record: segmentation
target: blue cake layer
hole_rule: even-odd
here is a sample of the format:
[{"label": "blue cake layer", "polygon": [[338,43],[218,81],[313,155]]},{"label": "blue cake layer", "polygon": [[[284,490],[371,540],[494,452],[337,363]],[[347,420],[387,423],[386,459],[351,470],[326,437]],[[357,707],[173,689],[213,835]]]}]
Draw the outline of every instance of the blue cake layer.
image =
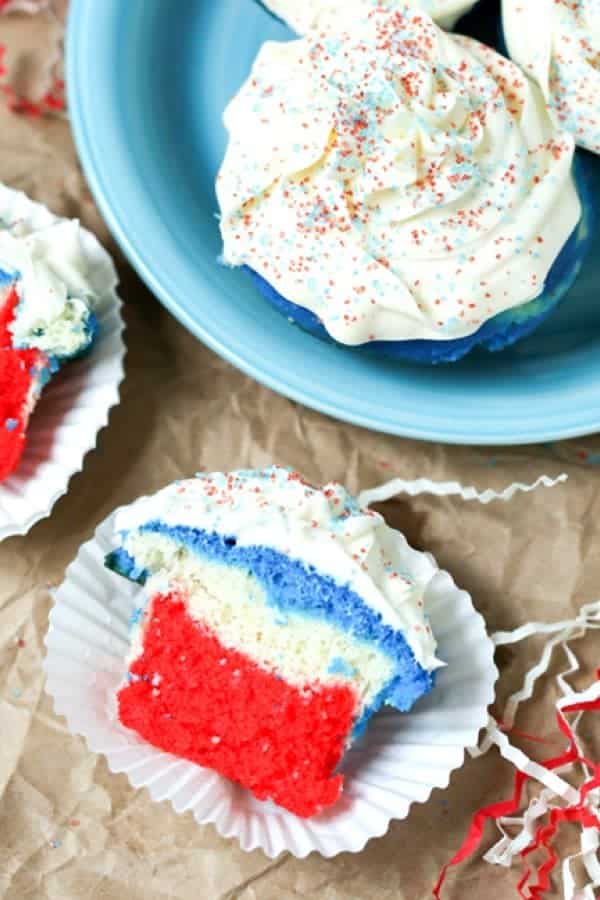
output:
[{"label": "blue cake layer", "polygon": [[[251,572],[264,588],[268,603],[284,614],[290,612],[299,613],[316,620],[326,620],[357,639],[376,647],[393,661],[395,674],[357,724],[354,731],[355,736],[362,731],[371,715],[385,703],[403,711],[409,710],[418,698],[432,689],[435,675],[425,670],[416,660],[413,652],[402,634],[383,622],[381,615],[367,606],[349,586],[340,584],[331,577],[320,573],[313,567],[266,546],[237,546],[236,538],[187,527],[171,527],[157,520],[140,527],[139,532],[163,535],[186,547],[208,560]],[[132,580],[143,584],[148,575],[122,547],[107,555],[106,566]]]},{"label": "blue cake layer", "polygon": [[[521,306],[507,310],[488,320],[472,335],[452,340],[438,340],[374,341],[351,348],[358,352],[364,352],[389,358],[427,364],[456,362],[478,346],[494,352],[504,349],[534,332],[563,299],[575,281],[590,246],[595,226],[594,197],[591,187],[592,173],[590,168],[592,164],[587,156],[578,154],[574,171],[582,207],[581,219],[548,273],[543,293],[537,298]],[[244,267],[257,285],[263,296],[289,319],[306,331],[321,339],[335,343],[317,316],[311,311],[288,300],[276,291],[269,282],[251,268]]]}]

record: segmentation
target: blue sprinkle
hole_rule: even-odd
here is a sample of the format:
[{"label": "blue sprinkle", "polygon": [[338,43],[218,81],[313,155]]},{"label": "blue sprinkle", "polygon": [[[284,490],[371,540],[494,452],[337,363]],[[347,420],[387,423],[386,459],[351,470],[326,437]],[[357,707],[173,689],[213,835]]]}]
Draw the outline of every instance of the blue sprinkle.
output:
[{"label": "blue sprinkle", "polygon": [[10,432],[14,431],[18,426],[19,423],[17,419],[11,418],[7,418],[5,421],[5,429]]},{"label": "blue sprinkle", "polygon": [[50,847],[54,849],[56,849],[62,846],[62,841],[61,841],[57,839],[54,839],[50,841]]}]

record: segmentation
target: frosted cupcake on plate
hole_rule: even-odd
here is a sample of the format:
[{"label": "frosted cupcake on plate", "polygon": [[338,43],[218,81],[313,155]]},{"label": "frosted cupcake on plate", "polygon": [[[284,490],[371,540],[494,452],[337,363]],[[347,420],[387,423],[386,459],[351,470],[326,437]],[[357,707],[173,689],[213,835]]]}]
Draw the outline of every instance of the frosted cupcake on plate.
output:
[{"label": "frosted cupcake on plate", "polygon": [[217,182],[225,264],[248,268],[265,296],[289,318],[317,336],[383,355],[430,363],[457,360],[478,345],[496,351],[531,333],[563,298],[576,277],[589,244],[591,207],[583,179],[573,167],[574,140],[552,122],[540,90],[517,66],[473,39],[446,34],[425,14],[401,3],[369,7],[365,14],[325,13],[302,40],[263,45],[249,78],[224,113],[230,142]]},{"label": "frosted cupcake on plate", "polygon": [[[54,374],[65,364],[89,350],[97,334],[97,321],[94,310],[97,300],[86,266],[86,257],[82,249],[79,222],[52,216],[44,209],[43,222],[33,216],[13,218],[7,211],[7,217],[0,219],[0,483],[16,470],[24,450],[30,419],[42,391]],[[18,193],[0,185],[0,209],[22,208]]]},{"label": "frosted cupcake on plate", "polygon": [[[258,3],[287,24],[297,33],[301,35],[318,25],[319,20],[323,13],[336,15],[341,12],[347,13],[351,11],[355,16],[359,16],[368,7],[378,5],[378,0],[257,0]],[[448,29],[453,28],[457,21],[474,7],[478,0],[408,0],[409,4],[416,9],[422,10],[432,17],[440,26]],[[388,5],[398,8],[404,5],[401,0],[389,0]]]},{"label": "frosted cupcake on plate", "polygon": [[579,146],[597,154],[600,150],[600,6],[597,0],[539,0],[535,3],[527,3],[522,0],[503,0],[502,9],[504,37],[509,54],[540,87],[552,116],[558,127],[570,132]]},{"label": "frosted cupcake on plate", "polygon": [[424,608],[424,585],[417,582],[401,566],[406,553],[406,540],[374,512],[360,508],[354,498],[338,483],[315,488],[291,470],[272,467],[263,470],[208,474],[174,484],[120,512],[116,517],[117,547],[107,558],[109,568],[145,586],[144,601],[132,616],[128,677],[117,693],[118,719],[155,747],[215,770],[252,791],[259,800],[270,799],[301,817],[313,816],[335,803],[343,789],[343,775],[336,770],[347,749],[365,729],[371,716],[384,705],[404,712],[432,688],[437,667],[436,644]]}]

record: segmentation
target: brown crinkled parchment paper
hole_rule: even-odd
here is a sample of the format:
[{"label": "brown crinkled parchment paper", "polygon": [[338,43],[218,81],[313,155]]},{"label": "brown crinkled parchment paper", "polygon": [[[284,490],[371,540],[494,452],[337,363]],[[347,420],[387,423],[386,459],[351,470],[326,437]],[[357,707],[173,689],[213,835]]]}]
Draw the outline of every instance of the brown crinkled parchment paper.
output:
[{"label": "brown crinkled parchment paper", "polygon": [[[500,489],[514,481],[533,482],[541,473],[570,475],[566,485],[515,497],[510,503],[466,504],[458,498],[407,497],[386,504],[385,515],[417,548],[428,549],[471,595],[492,630],[512,628],[531,619],[555,620],[574,616],[581,603],[600,597],[600,468],[593,467],[594,453],[600,458],[600,437],[548,446],[493,450],[439,446],[379,435],[329,419],[278,396],[233,369],[184,331],[121,261],[129,351],[121,404],[111,415],[110,426],[50,518],[25,536],[0,543],[0,899],[5,900],[268,900],[420,900],[429,896],[439,870],[461,843],[475,808],[512,795],[512,770],[494,750],[454,774],[447,792],[436,790],[427,804],[414,806],[407,821],[393,823],[386,837],[371,841],[362,853],[325,860],[314,855],[301,862],[285,855],[272,863],[259,851],[247,854],[212,830],[132,789],[124,776],[114,776],[54,714],[42,676],[43,642],[51,601],[48,588],[58,584],[80,545],[115,507],[196,470],[262,466],[272,461],[296,467],[312,481],[342,480],[353,491],[396,477],[447,480]],[[65,117],[16,117],[0,99],[0,179],[48,204],[55,213],[78,217],[115,251],[81,174]],[[23,94],[37,100],[46,90],[60,52],[60,22],[45,14],[39,17],[11,16],[0,19],[0,42],[8,45],[8,75]],[[514,896],[520,870],[488,866],[478,857],[450,873],[444,895],[449,900],[503,900]],[[554,726],[553,705],[557,695],[553,678],[544,678],[534,700],[518,715],[518,728],[555,742],[545,746],[513,738],[534,759],[562,751]],[[498,709],[537,658],[540,644],[534,640],[497,652],[501,674]],[[575,646],[583,665],[575,685],[588,685],[599,662],[598,636],[591,633]],[[589,755],[600,759],[600,729],[592,717],[582,729]],[[561,854],[577,851],[577,831],[565,828],[558,843]],[[566,666],[559,654],[550,674]],[[485,847],[498,837],[490,825]]]}]

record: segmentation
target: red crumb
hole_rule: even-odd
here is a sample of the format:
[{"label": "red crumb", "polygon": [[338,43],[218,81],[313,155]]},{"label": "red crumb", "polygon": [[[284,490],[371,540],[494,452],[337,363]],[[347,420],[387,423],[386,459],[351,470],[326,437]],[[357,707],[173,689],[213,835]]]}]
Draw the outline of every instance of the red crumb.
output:
[{"label": "red crumb", "polygon": [[270,799],[301,817],[313,816],[336,801],[342,791],[343,775],[331,775],[341,758],[356,708],[356,695],[347,686],[308,685],[303,689],[289,684],[259,666],[246,655],[224,647],[213,632],[191,620],[179,595],[153,597],[150,620],[145,631],[143,652],[130,669],[134,679],[118,695],[120,720],[156,747],[212,769],[250,789],[261,800]]}]

